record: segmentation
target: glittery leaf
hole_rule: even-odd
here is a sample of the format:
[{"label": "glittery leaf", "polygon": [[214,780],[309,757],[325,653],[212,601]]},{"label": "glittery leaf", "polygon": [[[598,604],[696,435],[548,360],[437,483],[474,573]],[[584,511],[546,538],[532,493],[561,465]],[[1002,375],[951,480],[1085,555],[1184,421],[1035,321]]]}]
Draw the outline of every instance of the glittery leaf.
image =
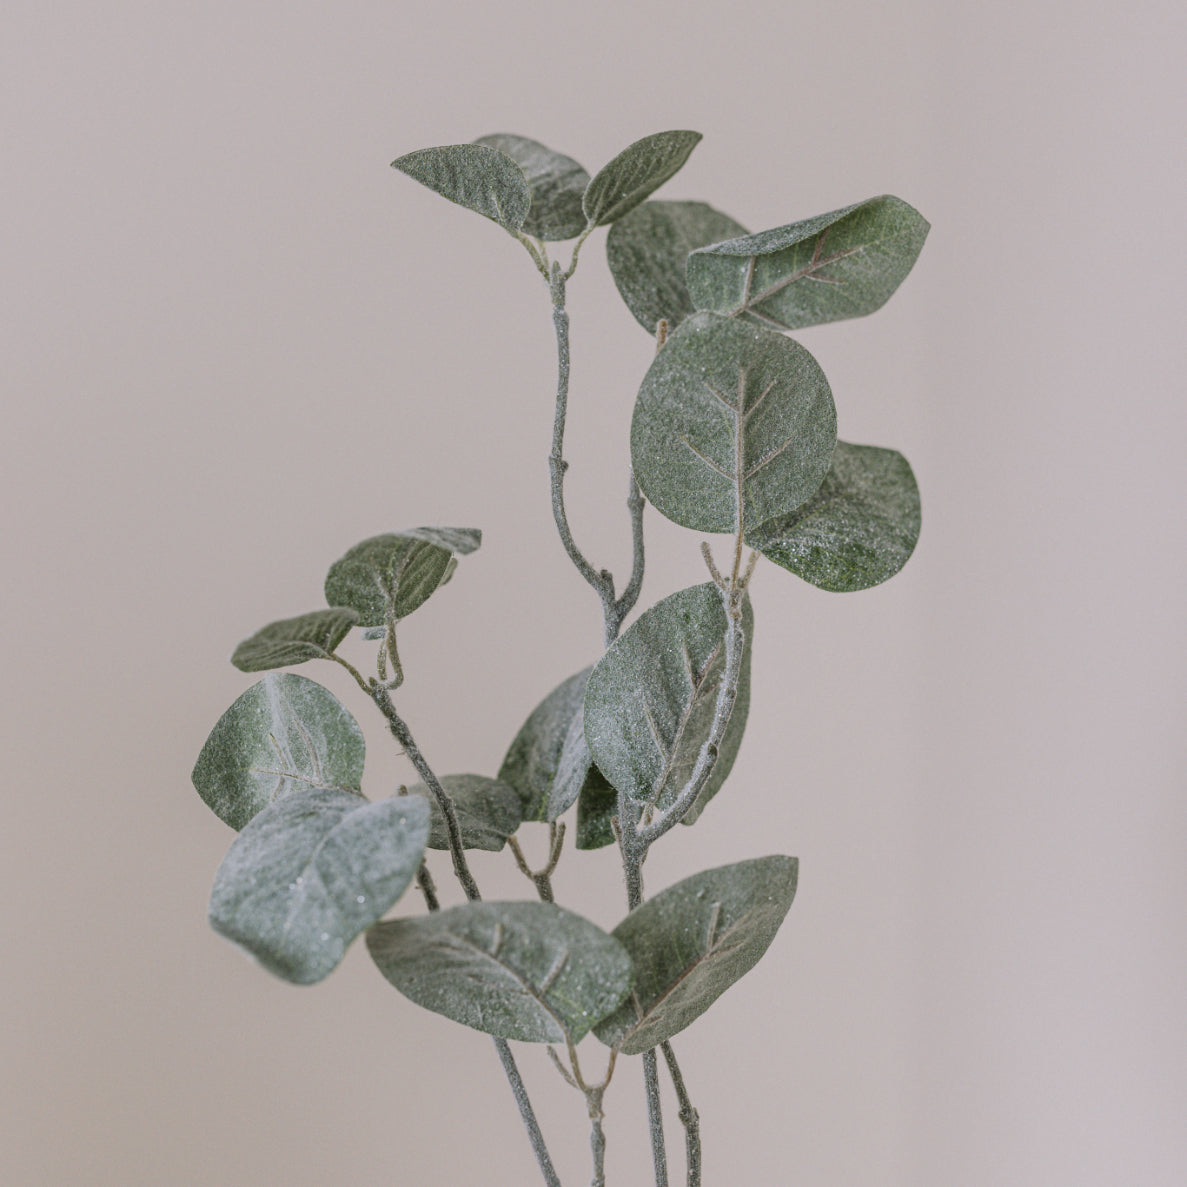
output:
[{"label": "glittery leaf", "polygon": [[481,214],[502,226],[513,235],[520,230],[533,202],[528,182],[518,164],[506,154],[486,145],[464,144],[423,149],[407,154],[392,162],[392,166],[455,203]]},{"label": "glittery leaf", "polygon": [[402,993],[421,1006],[496,1037],[528,1042],[575,1043],[624,1000],[631,983],[631,962],[619,943],[586,919],[547,902],[502,903],[475,902],[425,916],[380,923],[367,934],[368,949],[381,972]]},{"label": "glittery leaf", "polygon": [[358,621],[358,615],[351,609],[341,607],[317,611],[268,624],[251,637],[238,645],[231,657],[232,664],[244,672],[263,671],[298,664],[314,658],[328,658]]},{"label": "glittery leaf", "polygon": [[[473,774],[443,775],[440,782],[453,801],[457,815],[464,848],[495,852],[503,848],[508,837],[515,833],[520,823],[520,798],[515,789],[496,779]],[[419,783],[408,787],[408,794],[425,798],[430,805],[431,827],[428,847],[437,850],[449,850],[448,832],[444,815],[425,784]]]},{"label": "glittery leaf", "polygon": [[499,133],[479,138],[475,143],[493,148],[512,158],[523,172],[531,193],[531,207],[521,229],[524,233],[545,241],[557,241],[575,238],[587,225],[582,206],[582,196],[590,180],[589,174],[578,162],[531,139],[513,134]]},{"label": "glittery leaf", "polygon": [[583,207],[589,224],[597,226],[614,222],[632,210],[680,170],[702,137],[700,133],[689,131],[667,131],[648,136],[628,146],[594,176],[584,194]]}]

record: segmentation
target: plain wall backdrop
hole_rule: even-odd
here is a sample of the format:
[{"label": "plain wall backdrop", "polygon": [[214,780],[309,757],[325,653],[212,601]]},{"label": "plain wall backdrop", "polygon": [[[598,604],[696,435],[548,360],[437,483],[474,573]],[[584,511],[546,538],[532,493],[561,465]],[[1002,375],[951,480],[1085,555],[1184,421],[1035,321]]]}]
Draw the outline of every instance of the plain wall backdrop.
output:
[{"label": "plain wall backdrop", "polygon": [[[381,980],[360,948],[321,986],[298,990],[265,975],[205,924],[208,885],[232,836],[190,788],[189,769],[213,722],[250,681],[225,662],[233,645],[267,621],[318,607],[325,567],[363,536],[426,522],[482,526],[486,544],[404,629],[408,685],[400,703],[437,770],[490,772],[536,699],[599,652],[599,610],[557,544],[546,498],[554,354],[545,287],[507,235],[387,168],[397,154],[504,130],[535,137],[596,169],[632,140],[665,128],[696,128],[706,138],[660,197],[706,200],[758,230],[890,191],[919,207],[934,227],[915,272],[876,316],[803,332],[834,386],[843,438],[902,449],[924,496],[924,535],[904,573],[870,593],[829,596],[766,564],[755,579],[754,709],[732,782],[694,830],[677,830],[648,862],[652,892],[698,869],[776,851],[801,857],[800,895],[768,956],[677,1044],[703,1125],[707,1187],[1177,1187],[1187,1180],[1187,812],[1184,807],[1184,116],[1187,19],[1181,4],[1004,0],[1000,3],[541,3],[7,2],[0,20],[0,302],[4,797],[0,913],[0,1182],[16,1185],[517,1185],[539,1180],[488,1040],[415,1008]],[[652,347],[613,291],[597,234],[573,282],[570,518],[587,553],[620,573],[627,562],[626,429]],[[537,1050],[520,1049],[565,1184],[588,1181],[585,1113]],[[610,1183],[650,1183],[638,1070],[629,1060],[607,1095]],[[609,928],[623,912],[615,858],[609,851],[562,862],[557,893]],[[646,603],[703,578],[695,537],[650,514]],[[304,668],[353,706],[368,732],[371,796],[409,775],[341,672]],[[487,897],[530,895],[505,853],[477,863]],[[668,1099],[674,1182],[683,1182],[680,1131]]]}]

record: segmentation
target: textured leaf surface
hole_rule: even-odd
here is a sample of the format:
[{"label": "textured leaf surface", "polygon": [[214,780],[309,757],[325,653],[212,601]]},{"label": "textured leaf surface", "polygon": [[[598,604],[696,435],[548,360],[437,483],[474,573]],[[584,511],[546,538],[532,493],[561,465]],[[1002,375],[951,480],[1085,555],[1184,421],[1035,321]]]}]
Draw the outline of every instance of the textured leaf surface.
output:
[{"label": "textured leaf surface", "polygon": [[815,493],[827,473],[836,439],[836,412],[828,382],[814,357],[798,343],[759,326],[700,312],[684,321],[655,358],[644,379],[634,409],[631,434],[632,466],[644,494],[662,514],[683,526],[706,532],[734,532],[740,502],[746,524],[759,524],[798,508]]},{"label": "textured leaf surface", "polygon": [[452,576],[452,553],[469,554],[481,545],[481,533],[478,529],[455,528],[417,528],[372,537],[353,547],[329,569],[325,584],[325,598],[332,607],[346,607],[355,611],[362,627],[377,627],[385,623],[388,604],[392,605],[396,619],[406,617]]},{"label": "textured leaf surface", "polygon": [[618,942],[584,918],[547,902],[488,903],[476,902],[430,915],[381,923],[368,932],[368,947],[379,969],[392,984],[414,1002],[455,1021],[502,1038],[531,1042],[577,1042],[624,999],[631,984],[631,960]]},{"label": "textured leaf surface", "polygon": [[898,451],[838,441],[829,473],[817,493],[793,514],[769,521],[748,534],[748,543],[776,563],[823,589],[842,593],[869,588],[894,576],[907,562],[918,540],[921,523],[920,496],[909,462]]},{"label": "textured leaf surface", "polygon": [[239,830],[270,804],[298,791],[317,789],[358,793],[364,765],[365,746],[361,730],[352,715],[330,692],[312,680],[290,673],[270,673],[240,696],[215,725],[198,758],[192,774],[193,783],[206,804],[231,827]]},{"label": "textured leaf surface", "polygon": [[452,201],[487,217],[514,234],[522,227],[533,201],[528,182],[519,166],[506,154],[482,143],[428,148],[409,153],[392,162],[393,167]]},{"label": "textured leaf surface", "polygon": [[[725,660],[726,617],[717,588],[710,582],[671,595],[642,614],[609,649],[590,674],[585,700],[585,730],[592,757],[609,782],[633,800],[666,808],[684,787],[701,749],[709,735]],[[714,768],[694,808],[697,813],[727,778],[739,750],[748,712],[753,616],[748,601],[744,607],[743,625],[746,641],[737,696]]]},{"label": "textured leaf surface", "polygon": [[690,252],[704,246],[747,234],[745,227],[705,203],[652,201],[643,203],[612,226],[607,239],[607,259],[618,290],[631,313],[649,333],[654,334],[659,320],[667,320],[670,330],[696,310],[687,285],[685,269]]},{"label": "textured leaf surface", "polygon": [[629,951],[635,971],[631,1000],[596,1027],[597,1038],[629,1055],[645,1052],[683,1030],[708,1009],[726,989],[754,967],[770,945],[789,908],[795,893],[799,862],[794,858],[774,856],[742,862],[700,873],[670,887],[635,909],[612,933]]},{"label": "textured leaf surface", "polygon": [[522,819],[526,821],[554,820],[575,801],[586,778],[591,760],[584,740],[581,717],[586,685],[591,669],[586,668],[560,684],[538,704],[511,743],[498,774],[499,779],[516,789],[520,796]]},{"label": "textured leaf surface", "polygon": [[[464,848],[496,852],[503,848],[508,837],[514,834],[520,823],[520,798],[515,789],[498,780],[474,774],[444,775],[439,780],[454,802]],[[425,798],[430,807],[431,827],[428,847],[437,850],[449,850],[449,840],[445,818],[426,785],[419,783],[408,787],[408,794]]]},{"label": "textured leaf surface", "polygon": [[589,174],[578,162],[531,139],[517,135],[501,133],[479,138],[476,143],[497,149],[513,159],[526,177],[531,194],[531,207],[521,229],[525,233],[545,241],[560,241],[576,237],[587,226],[582,204],[582,196],[590,180]]},{"label": "textured leaf surface", "polygon": [[702,137],[700,133],[689,131],[666,131],[649,136],[635,142],[620,153],[594,176],[584,194],[583,207],[590,225],[603,225],[616,221],[638,205],[680,170]]},{"label": "textured leaf surface", "polygon": [[616,843],[612,821],[617,811],[617,792],[594,764],[579,794],[576,816],[576,848],[582,850],[593,850]]},{"label": "textured leaf surface", "polygon": [[244,672],[263,671],[300,663],[316,658],[328,658],[358,621],[358,615],[351,609],[340,606],[270,623],[237,647],[231,657],[232,664]]},{"label": "textured leaf surface", "polygon": [[422,799],[405,797],[370,803],[358,794],[334,790],[310,789],[292,794],[259,813],[236,839],[216,875],[208,915],[216,931],[247,949],[272,973],[296,984],[311,984],[324,978],[338,965],[350,943],[384,914],[408,887],[420,864],[429,830],[428,808]]},{"label": "textured leaf surface", "polygon": [[881,307],[907,276],[920,252],[930,226],[916,210],[896,197],[882,196],[810,219],[703,248],[690,255],[687,270],[689,288],[696,307],[729,315],[743,314],[783,331],[869,314]]}]

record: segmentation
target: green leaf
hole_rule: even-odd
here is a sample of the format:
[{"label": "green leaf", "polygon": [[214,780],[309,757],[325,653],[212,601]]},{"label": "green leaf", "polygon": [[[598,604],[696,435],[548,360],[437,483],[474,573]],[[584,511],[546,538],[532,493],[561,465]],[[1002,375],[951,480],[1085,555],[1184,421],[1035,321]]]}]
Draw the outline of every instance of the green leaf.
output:
[{"label": "green leaf", "polygon": [[400,798],[371,803],[358,794],[328,789],[309,789],[293,794],[260,812],[237,838],[217,872],[209,906],[209,920],[216,931],[250,951],[271,973],[296,984],[311,984],[324,978],[338,965],[351,941],[378,920],[404,892],[419,869],[429,829],[428,806],[418,798]]},{"label": "green leaf", "polygon": [[576,849],[591,850],[600,848],[616,843],[612,821],[617,811],[617,792],[596,766],[592,765],[585,783],[581,789],[577,803]]},{"label": "green leaf", "polygon": [[836,412],[828,382],[814,357],[795,341],[756,326],[702,312],[686,319],[656,356],[642,383],[632,419],[631,450],[635,475],[647,499],[666,517],[697,531],[735,532],[740,504],[745,525],[757,525],[798,508],[816,492],[828,471],[836,438]]},{"label": "green leaf", "polygon": [[742,225],[703,202],[646,201],[611,227],[606,246],[608,263],[619,292],[630,311],[648,333],[655,334],[658,321],[667,320],[670,330],[696,310],[684,275],[687,260],[692,250],[748,233]]},{"label": "green leaf", "polygon": [[368,948],[380,971],[402,993],[421,1006],[496,1037],[529,1042],[578,1042],[594,1025],[617,1007],[629,991],[632,966],[622,946],[599,928],[574,913],[545,902],[471,903],[423,917],[396,920],[376,925],[367,935]]},{"label": "green leaf", "polygon": [[532,195],[523,172],[513,159],[494,148],[478,143],[427,148],[407,154],[392,162],[393,167],[452,201],[487,217],[515,235],[523,225],[532,203]]},{"label": "green leaf", "polygon": [[698,308],[732,316],[742,314],[783,331],[870,314],[882,306],[907,276],[920,252],[930,226],[914,208],[896,197],[882,196],[810,219],[699,249],[690,255],[687,268],[688,286]]},{"label": "green leaf", "polygon": [[588,172],[576,161],[526,137],[503,133],[480,137],[475,143],[493,148],[512,158],[524,173],[531,193],[531,208],[522,225],[522,232],[545,241],[558,241],[576,238],[586,226],[586,220],[582,206],[582,196],[590,180]]},{"label": "green leaf", "polygon": [[838,441],[830,470],[816,495],[792,514],[768,521],[746,535],[748,543],[776,563],[820,588],[838,593],[867,589],[894,576],[907,562],[918,540],[921,523],[920,497],[916,481],[907,460],[897,451],[870,446],[860,446]]},{"label": "green leaf", "polygon": [[630,145],[599,171],[588,185],[583,198],[583,207],[589,226],[606,225],[622,217],[641,203],[680,170],[702,137],[700,133],[689,131],[667,131],[648,136]]},{"label": "green leaf", "polygon": [[645,1052],[683,1030],[708,1009],[726,989],[754,967],[770,945],[791,904],[796,890],[798,860],[790,857],[775,856],[742,862],[697,874],[661,892],[630,913],[612,933],[629,951],[635,971],[632,999],[594,1029],[600,1041],[629,1055]]},{"label": "green leaf", "polygon": [[329,658],[359,619],[352,609],[340,607],[317,611],[271,623],[237,646],[231,657],[232,664],[244,672],[263,671],[301,663],[314,658]]},{"label": "green leaf", "polygon": [[[717,587],[710,582],[677,592],[645,611],[609,649],[590,674],[584,706],[585,733],[594,762],[610,783],[631,799],[666,809],[685,785],[701,749],[709,735],[725,661],[726,617]],[[737,698],[710,777],[692,810],[697,814],[725,781],[739,751],[748,711],[753,615],[747,600],[743,610],[743,628],[746,640]]]},{"label": "green leaf", "polygon": [[242,694],[222,716],[210,734],[193,769],[192,780],[200,796],[219,817],[238,831],[270,804],[292,794],[312,788],[358,794],[364,764],[365,746],[361,730],[352,715],[329,691],[313,681],[292,673],[270,673]]},{"label": "green leaf", "polygon": [[[515,833],[520,823],[520,798],[515,789],[495,779],[472,774],[442,776],[439,781],[454,802],[464,848],[498,852],[504,847],[507,838]],[[426,784],[418,783],[407,788],[408,794],[425,798],[430,805],[431,827],[428,847],[435,850],[449,850],[449,840],[445,818]]]},{"label": "green leaf", "polygon": [[511,743],[498,774],[499,780],[512,786],[520,794],[522,819],[526,821],[555,820],[576,800],[588,772],[590,760],[584,739],[581,717],[586,685],[591,669],[586,668],[560,684],[537,705]]},{"label": "green leaf", "polygon": [[424,527],[369,538],[353,547],[330,568],[325,584],[325,598],[332,607],[347,607],[356,611],[361,627],[384,626],[389,605],[397,619],[407,617],[452,576],[451,562],[453,553],[469,554],[481,545],[481,532],[477,529]]}]

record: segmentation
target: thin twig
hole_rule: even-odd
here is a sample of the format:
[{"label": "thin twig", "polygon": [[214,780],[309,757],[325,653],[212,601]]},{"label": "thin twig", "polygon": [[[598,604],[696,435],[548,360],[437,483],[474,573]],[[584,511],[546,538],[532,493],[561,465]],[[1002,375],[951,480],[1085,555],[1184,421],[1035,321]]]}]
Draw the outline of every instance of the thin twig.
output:
[{"label": "thin twig", "polygon": [[643,1053],[644,1080],[647,1099],[649,1126],[652,1148],[656,1187],[668,1187],[668,1177],[661,1106],[659,1093],[657,1060],[655,1050],[652,1049]]},{"label": "thin twig", "polygon": [[636,605],[642,586],[645,564],[643,515],[646,501],[632,471],[627,504],[630,517],[632,540],[632,568],[629,580],[615,606],[615,638],[623,620]]},{"label": "thin twig", "polygon": [[550,822],[549,853],[546,865],[540,871],[533,871],[527,862],[517,837],[513,836],[508,838],[508,843],[520,871],[533,882],[542,901],[555,902],[550,876],[555,872],[561,855],[565,833],[565,823],[554,821]]},{"label": "thin twig", "polygon": [[687,1187],[701,1187],[701,1147],[698,1112],[693,1106],[690,1099],[670,1041],[665,1041],[661,1046],[680,1106],[679,1117],[686,1131]]},{"label": "thin twig", "polygon": [[426,864],[423,860],[417,875],[417,884],[425,899],[427,909],[431,912],[437,911],[440,905],[434,881]]}]

